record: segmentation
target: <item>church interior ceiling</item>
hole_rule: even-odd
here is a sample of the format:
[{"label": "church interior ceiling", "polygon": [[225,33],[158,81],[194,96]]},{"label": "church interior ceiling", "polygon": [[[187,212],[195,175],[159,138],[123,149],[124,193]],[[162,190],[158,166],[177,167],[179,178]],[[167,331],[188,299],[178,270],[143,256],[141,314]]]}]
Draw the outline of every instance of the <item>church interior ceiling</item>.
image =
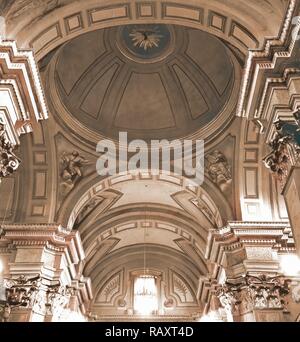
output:
[{"label": "church interior ceiling", "polygon": [[[15,40],[20,51],[27,49],[33,52],[47,108],[47,117],[42,115],[16,131],[16,155],[21,165],[0,183],[0,227],[7,231],[2,244],[0,229],[0,258],[5,245],[5,260],[15,266],[7,274],[18,274],[18,263],[23,258],[24,270],[42,263],[45,270],[39,272],[65,284],[76,283],[81,315],[98,321],[139,320],[134,307],[136,279],[146,275],[155,278],[158,301],[156,315],[163,319],[187,321],[207,315],[216,305],[225,308],[218,320],[228,320],[227,306],[217,299],[219,285],[226,279],[236,279],[249,273],[255,276],[270,290],[272,281],[259,278],[261,268],[273,278],[281,274],[278,268],[281,253],[298,253],[297,240],[300,235],[290,215],[298,210],[295,197],[300,185],[297,177],[282,186],[283,176],[277,182],[262,161],[268,156],[271,164],[277,155],[268,155],[274,133],[273,121],[284,118],[290,121],[296,137],[296,125],[293,115],[300,103],[300,68],[295,61],[300,57],[293,40],[291,20],[299,13],[300,1],[292,0],[240,0],[148,1],[0,0],[0,16],[4,18],[7,40]],[[105,176],[97,173],[98,141],[105,140],[117,144],[117,156],[121,155],[123,147],[119,141],[119,132],[126,132],[128,140],[142,141],[147,148],[153,140],[204,140],[203,184],[191,184],[187,177],[173,173],[141,168],[134,174],[127,171]],[[232,314],[235,320],[267,320],[254,304]],[[0,53],[0,93],[14,77],[8,63],[4,63]],[[20,254],[10,251],[9,246],[15,241],[23,249],[27,227],[30,232],[27,247]],[[4,44],[3,51],[16,63],[21,61],[20,55]],[[296,290],[289,320],[296,320],[299,300]],[[47,248],[46,256],[42,256],[36,246],[30,260],[30,244]],[[21,98],[26,97],[23,79],[17,74]],[[4,125],[6,116],[0,99],[0,124]],[[269,297],[265,309],[275,305],[284,311],[284,302],[269,304]],[[33,88],[37,87],[32,66],[29,79]],[[43,236],[43,227],[52,233],[48,244]],[[43,97],[34,89],[33,96],[39,104]],[[176,165],[176,157],[171,154],[170,165]],[[294,189],[285,196],[283,190],[289,186]],[[57,252],[67,255],[58,260]],[[299,153],[297,142],[292,146]],[[276,312],[270,319],[277,320]],[[298,167],[296,162],[290,170]]]}]

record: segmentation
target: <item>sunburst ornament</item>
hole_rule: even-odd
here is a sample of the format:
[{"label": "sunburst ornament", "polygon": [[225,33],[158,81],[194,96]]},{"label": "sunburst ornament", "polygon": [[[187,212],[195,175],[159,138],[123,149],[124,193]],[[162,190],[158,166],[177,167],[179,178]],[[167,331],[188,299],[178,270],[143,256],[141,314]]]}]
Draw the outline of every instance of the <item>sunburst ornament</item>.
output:
[{"label": "sunburst ornament", "polygon": [[135,25],[131,25],[121,26],[118,31],[117,40],[117,46],[126,57],[137,62],[146,63],[153,63],[162,60],[172,52],[175,45],[171,33],[173,31],[169,25],[159,24],[145,24],[141,25],[137,24]]},{"label": "sunburst ornament", "polygon": [[129,35],[131,38],[134,46],[137,47],[144,49],[144,51],[146,51],[155,47],[159,48],[159,44],[163,35],[159,34],[159,31],[156,29],[142,28],[138,28],[140,29],[133,29],[131,33]]}]

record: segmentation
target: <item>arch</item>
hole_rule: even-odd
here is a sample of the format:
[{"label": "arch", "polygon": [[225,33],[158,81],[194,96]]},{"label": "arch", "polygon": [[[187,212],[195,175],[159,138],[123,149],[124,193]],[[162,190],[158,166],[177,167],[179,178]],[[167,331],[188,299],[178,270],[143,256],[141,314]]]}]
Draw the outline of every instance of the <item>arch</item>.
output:
[{"label": "arch", "polygon": [[[124,303],[125,310],[130,308],[132,303],[132,274],[134,274],[139,270],[145,271],[145,262],[143,250],[143,246],[137,245],[133,247],[125,247],[119,250],[113,252],[106,256],[99,262],[94,264],[92,271],[88,274],[91,278],[95,295],[91,308],[93,312],[98,313],[102,316],[106,313],[114,314],[118,308],[118,300]],[[200,275],[206,275],[208,271],[205,265],[197,265],[191,261],[189,257],[168,247],[163,246],[151,245],[147,253],[146,269],[148,274],[154,273],[158,275],[162,282],[162,288],[160,292],[160,300],[163,301],[169,297],[175,299],[176,303],[174,314],[180,314],[180,308],[186,312],[195,310],[199,311],[201,309],[197,298],[198,282]],[[180,298],[182,293],[178,292],[178,287],[174,289],[174,279],[181,284],[176,284],[184,287],[190,292],[192,299],[181,302]],[[105,298],[99,298],[99,295],[104,289],[106,293],[111,293]],[[181,279],[178,279],[178,274],[180,274]],[[161,303],[162,308],[164,303]]]},{"label": "arch", "polygon": [[[183,0],[169,2],[157,0],[147,4],[136,1],[130,1],[123,0],[113,1],[101,0],[103,1],[88,0],[75,2],[71,0],[67,5],[58,7],[55,4],[25,9],[28,4],[22,7],[23,13],[12,7],[7,14],[7,29],[9,38],[16,38],[23,47],[34,47],[38,61],[58,46],[79,35],[96,29],[122,25],[154,22],[188,26],[208,32],[228,42],[246,54],[248,48],[255,48],[262,44],[265,36],[277,36],[282,14],[285,10],[285,6],[280,0],[274,0],[278,3],[274,7],[266,1],[262,1],[258,4],[252,4],[244,0],[239,1],[239,4],[229,2],[225,4],[220,0],[213,0],[209,2],[209,7],[200,0],[194,1],[192,5]],[[269,21],[265,20],[263,13],[268,13]],[[272,8],[278,8],[277,12]]]},{"label": "arch", "polygon": [[96,181],[94,175],[87,179],[83,180],[81,188],[71,192],[62,205],[57,216],[57,221],[67,229],[71,231],[80,212],[88,202],[108,189],[119,183],[126,182],[131,182],[139,180],[148,179],[172,184],[180,190],[184,190],[192,196],[196,198],[201,198],[204,204],[208,205],[208,208],[213,209],[213,214],[220,219],[219,224],[220,228],[226,221],[233,219],[232,209],[224,196],[210,181],[206,180],[201,186],[191,186],[189,180],[183,177],[175,175],[169,175],[162,173],[157,176],[149,172],[135,176],[128,173],[119,174]]}]

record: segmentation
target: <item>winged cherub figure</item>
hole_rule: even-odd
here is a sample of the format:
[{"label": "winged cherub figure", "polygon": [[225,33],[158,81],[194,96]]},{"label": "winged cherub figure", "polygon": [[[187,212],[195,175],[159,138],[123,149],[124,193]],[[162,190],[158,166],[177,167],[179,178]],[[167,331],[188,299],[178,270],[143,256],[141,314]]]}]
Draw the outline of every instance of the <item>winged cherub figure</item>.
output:
[{"label": "winged cherub figure", "polygon": [[89,164],[89,161],[87,160],[76,151],[74,151],[70,154],[69,154],[65,152],[63,153],[60,161],[60,176],[62,180],[61,184],[65,189],[68,192],[72,190],[76,183],[83,175],[83,166]]}]

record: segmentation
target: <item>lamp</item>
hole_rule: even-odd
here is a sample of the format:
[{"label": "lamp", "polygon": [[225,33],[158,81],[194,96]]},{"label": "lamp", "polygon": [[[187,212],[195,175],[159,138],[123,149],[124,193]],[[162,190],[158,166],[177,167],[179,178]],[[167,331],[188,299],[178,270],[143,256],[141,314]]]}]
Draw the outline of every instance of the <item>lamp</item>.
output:
[{"label": "lamp", "polygon": [[135,279],[134,290],[134,299],[135,303],[134,304],[135,310],[139,313],[144,315],[148,315],[154,312],[158,309],[157,296],[157,290],[155,282],[155,277],[150,275],[143,275]]},{"label": "lamp", "polygon": [[145,223],[144,228],[143,261],[143,274],[135,278],[134,285],[134,308],[137,313],[144,315],[150,315],[158,310],[157,289],[156,283],[156,279],[153,275],[149,274],[147,267],[146,239],[148,235],[147,226],[148,228],[147,221],[147,207],[145,210]]}]

